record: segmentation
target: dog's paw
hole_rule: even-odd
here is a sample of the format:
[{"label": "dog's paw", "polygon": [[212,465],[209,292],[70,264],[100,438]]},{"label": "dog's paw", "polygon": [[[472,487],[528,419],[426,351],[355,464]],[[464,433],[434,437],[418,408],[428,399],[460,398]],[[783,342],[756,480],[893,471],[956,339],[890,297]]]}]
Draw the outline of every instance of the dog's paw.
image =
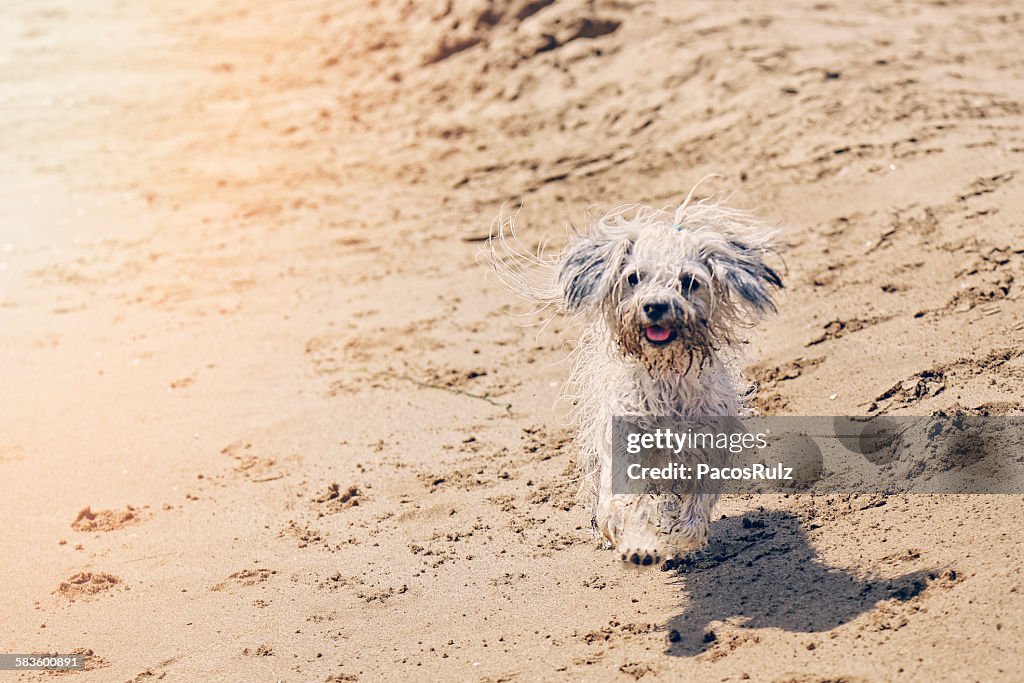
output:
[{"label": "dog's paw", "polygon": [[668,559],[665,548],[654,529],[647,525],[639,525],[628,530],[616,546],[616,551],[623,562],[641,566],[659,565],[663,560]]},{"label": "dog's paw", "polygon": [[664,545],[659,537],[658,528],[649,521],[655,516],[656,510],[652,505],[656,499],[650,496],[631,498],[612,496],[602,510],[605,514],[598,516],[598,525],[603,535],[612,545],[622,561],[640,566],[649,566],[657,564],[667,558]]},{"label": "dog's paw", "polygon": [[658,564],[663,560],[668,558],[656,547],[645,548],[641,547],[636,548],[619,548],[620,557],[622,561],[636,565],[647,566]]}]

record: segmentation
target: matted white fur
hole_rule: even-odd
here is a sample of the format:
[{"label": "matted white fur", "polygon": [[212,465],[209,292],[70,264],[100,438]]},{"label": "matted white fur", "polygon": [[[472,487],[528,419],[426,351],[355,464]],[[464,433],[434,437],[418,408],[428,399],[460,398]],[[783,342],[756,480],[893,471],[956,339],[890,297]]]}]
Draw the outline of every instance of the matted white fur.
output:
[{"label": "matted white fur", "polygon": [[522,245],[515,231],[515,214],[499,216],[490,235],[488,256],[502,284],[543,310],[576,316],[584,324],[566,390],[576,425],[582,497],[592,506],[594,527],[627,561],[647,565],[697,549],[706,543],[710,518],[718,496],[712,493],[622,495],[612,494],[612,417],[621,416],[715,417],[744,415],[751,387],[743,382],[738,371],[737,352],[741,331],[775,309],[773,296],[783,282],[765,260],[773,253],[773,234],[752,213],[728,207],[719,199],[692,200],[692,194],[673,211],[640,205],[624,206],[597,217],[558,254],[545,256],[543,246],[534,251]]}]

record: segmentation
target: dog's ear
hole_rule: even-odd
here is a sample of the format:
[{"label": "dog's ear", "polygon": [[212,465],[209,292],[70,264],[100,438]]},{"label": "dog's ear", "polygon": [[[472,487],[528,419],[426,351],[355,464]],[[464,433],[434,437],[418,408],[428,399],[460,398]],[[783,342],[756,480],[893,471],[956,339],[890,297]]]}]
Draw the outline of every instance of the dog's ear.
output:
[{"label": "dog's ear", "polygon": [[565,308],[571,312],[577,312],[593,305],[598,305],[610,294],[620,278],[626,260],[632,248],[634,240],[629,232],[622,230],[602,230],[594,234],[577,237],[569,246],[563,256],[558,273],[558,283],[562,293]]},{"label": "dog's ear", "polygon": [[724,297],[733,305],[748,315],[759,317],[775,311],[774,293],[784,286],[778,273],[765,261],[773,252],[767,245],[755,245],[736,238],[732,238],[711,244],[705,256],[712,273],[712,278],[720,287]]}]

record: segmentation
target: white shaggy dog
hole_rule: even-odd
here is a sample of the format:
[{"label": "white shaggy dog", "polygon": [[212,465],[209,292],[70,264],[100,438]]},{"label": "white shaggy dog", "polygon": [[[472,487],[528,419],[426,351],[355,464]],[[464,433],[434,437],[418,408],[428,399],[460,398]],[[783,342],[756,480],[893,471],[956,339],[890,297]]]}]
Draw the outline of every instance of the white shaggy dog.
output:
[{"label": "white shaggy dog", "polygon": [[751,388],[742,382],[736,362],[740,331],[775,309],[773,294],[783,286],[778,273],[765,262],[772,253],[772,233],[747,212],[733,209],[715,200],[692,201],[690,197],[673,212],[642,206],[624,206],[596,219],[587,234],[577,235],[558,256],[547,257],[522,247],[515,234],[514,216],[499,218],[489,240],[489,258],[503,284],[543,309],[550,307],[580,317],[585,324],[567,389],[577,427],[581,492],[592,506],[594,527],[626,561],[646,566],[699,548],[706,544],[710,518],[718,493],[616,495],[612,490],[612,416],[718,417],[744,415]]}]

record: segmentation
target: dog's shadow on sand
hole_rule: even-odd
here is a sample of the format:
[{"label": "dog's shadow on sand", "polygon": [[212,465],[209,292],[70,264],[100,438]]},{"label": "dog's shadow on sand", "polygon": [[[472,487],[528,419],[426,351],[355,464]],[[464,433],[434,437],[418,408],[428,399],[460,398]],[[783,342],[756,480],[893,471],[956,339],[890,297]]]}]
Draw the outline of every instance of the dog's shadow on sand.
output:
[{"label": "dog's shadow on sand", "polygon": [[662,570],[675,574],[675,579],[689,596],[684,612],[668,621],[669,641],[666,654],[674,656],[694,656],[712,647],[719,636],[709,629],[712,622],[727,620],[747,628],[775,628],[793,632],[812,633],[828,631],[874,609],[879,602],[887,600],[907,601],[922,592],[935,577],[935,572],[923,571],[906,574],[894,579],[874,579],[859,577],[842,568],[830,567],[818,559],[798,518],[786,512],[770,511],[723,519],[712,523],[710,544],[706,549],[678,563],[668,562]]}]

